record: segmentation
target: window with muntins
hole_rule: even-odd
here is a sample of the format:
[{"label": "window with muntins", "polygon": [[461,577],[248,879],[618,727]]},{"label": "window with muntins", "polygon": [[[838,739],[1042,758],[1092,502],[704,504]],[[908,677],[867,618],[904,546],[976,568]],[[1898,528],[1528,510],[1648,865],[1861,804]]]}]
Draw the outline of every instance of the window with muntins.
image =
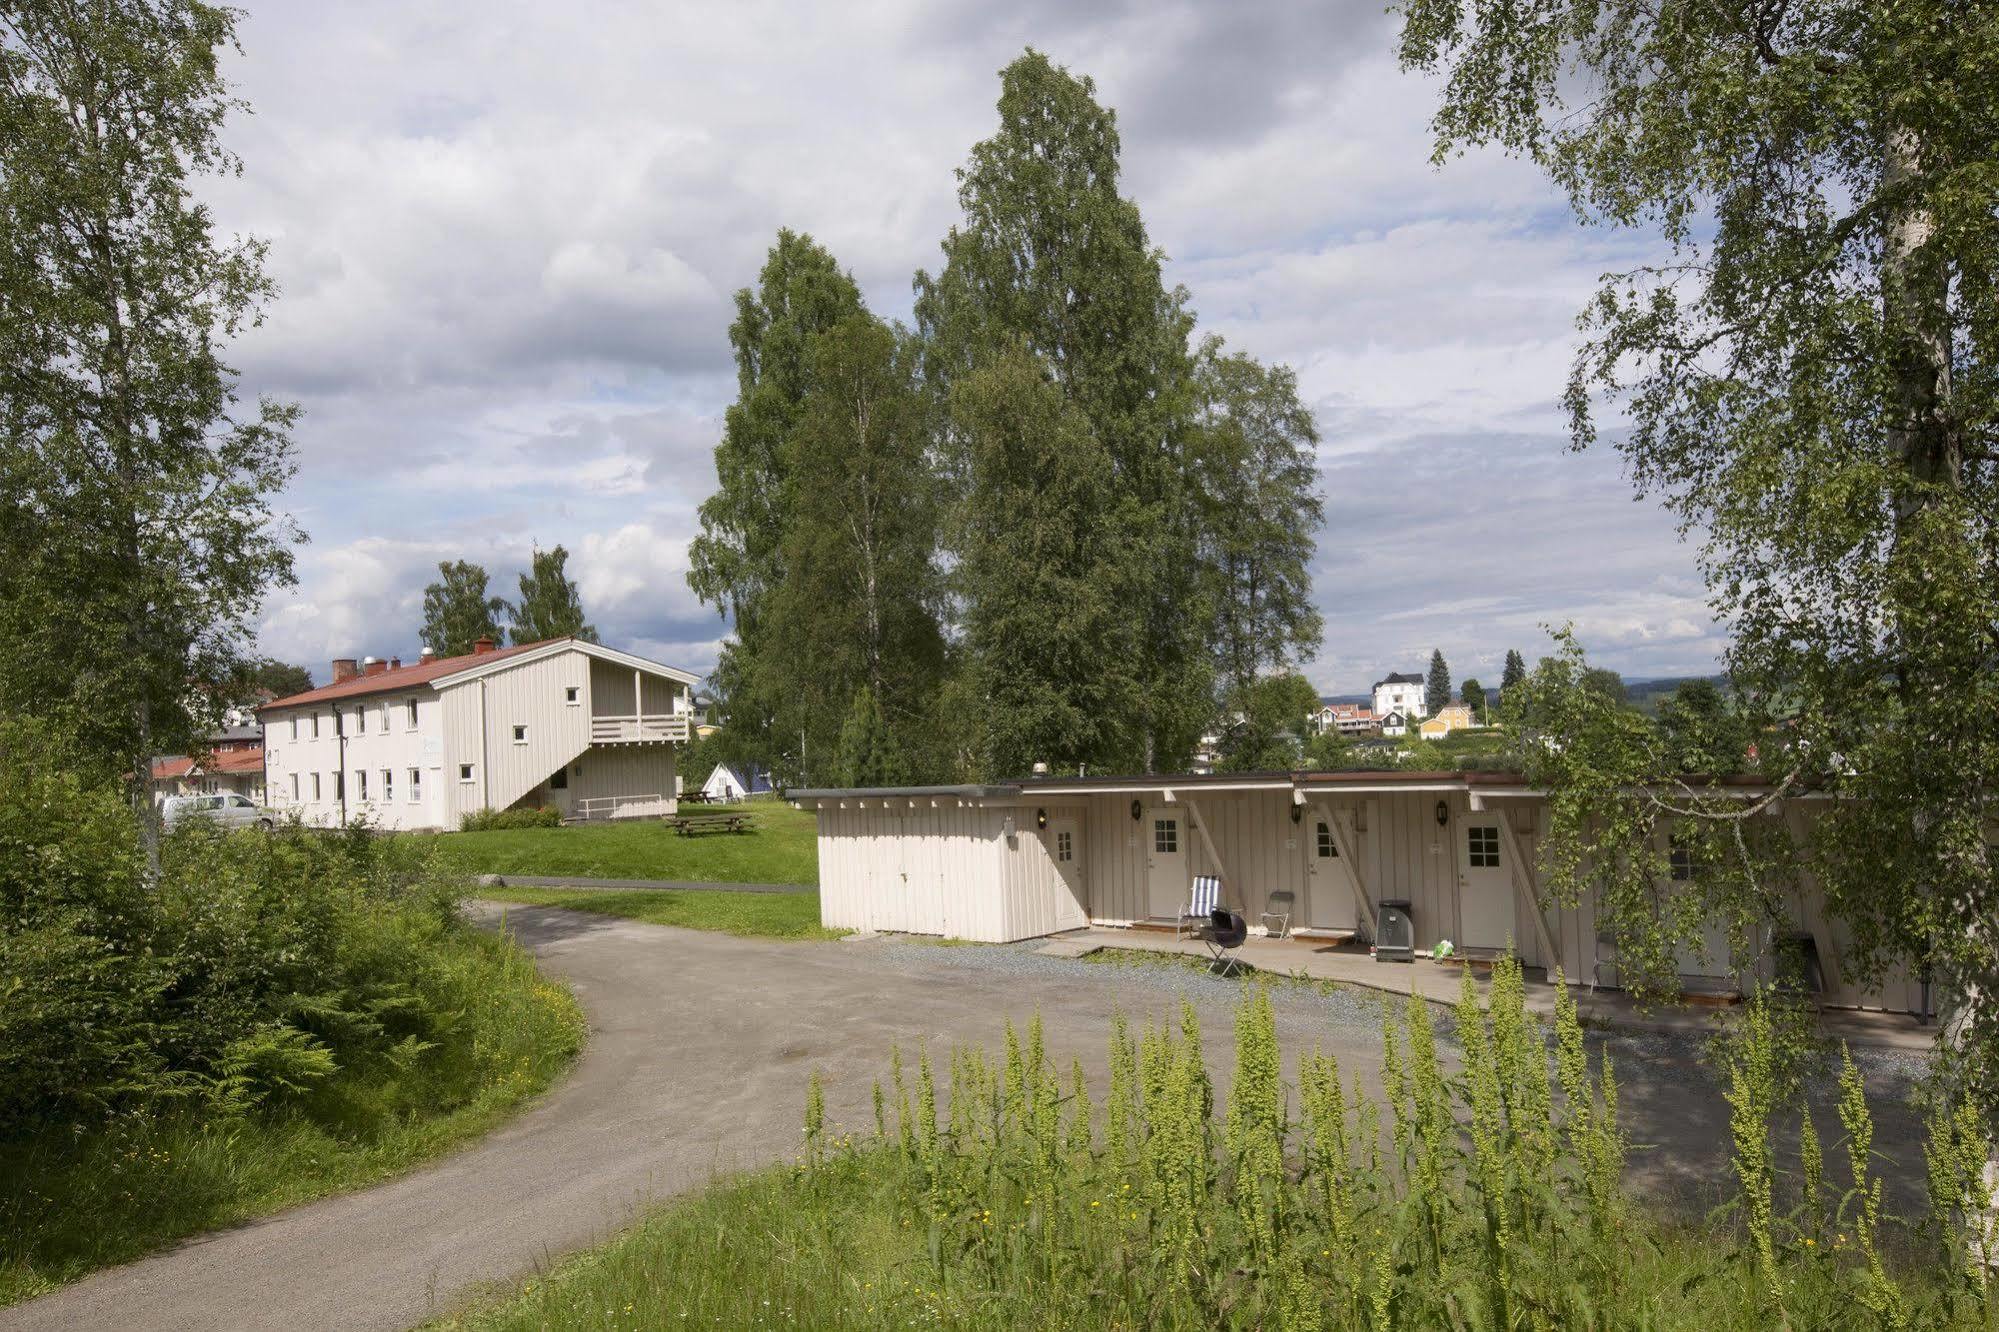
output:
[{"label": "window with muntins", "polygon": [[1322,821],[1317,824],[1316,853],[1319,858],[1331,858],[1337,856],[1337,847],[1330,825]]},{"label": "window with muntins", "polygon": [[1704,874],[1707,867],[1701,859],[1697,847],[1675,836],[1669,852],[1669,878],[1675,882],[1693,882]]},{"label": "window with muntins", "polygon": [[1161,818],[1154,821],[1155,852],[1162,854],[1177,854],[1177,819]]},{"label": "window with muntins", "polygon": [[1500,864],[1499,853],[1499,834],[1497,826],[1483,825],[1472,825],[1467,828],[1469,865],[1474,868],[1498,868]]},{"label": "window with muntins", "polygon": [[1059,862],[1069,862],[1073,860],[1073,842],[1072,833],[1067,830],[1058,830],[1056,837],[1056,854]]}]

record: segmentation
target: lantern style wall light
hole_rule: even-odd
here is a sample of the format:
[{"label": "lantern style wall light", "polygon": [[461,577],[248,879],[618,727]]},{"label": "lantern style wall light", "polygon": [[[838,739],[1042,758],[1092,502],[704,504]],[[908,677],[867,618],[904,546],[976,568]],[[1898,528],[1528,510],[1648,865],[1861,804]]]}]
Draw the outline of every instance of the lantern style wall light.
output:
[{"label": "lantern style wall light", "polygon": [[1134,798],[1130,805],[1131,816],[1134,821],[1139,821],[1142,817],[1142,802],[1139,798]]},{"label": "lantern style wall light", "polygon": [[1048,825],[1048,816],[1045,808],[1037,808],[1035,813],[1037,828],[1045,831]]},{"label": "lantern style wall light", "polygon": [[1439,826],[1443,826],[1449,823],[1449,808],[1446,801],[1440,800],[1435,805],[1435,818]]},{"label": "lantern style wall light", "polygon": [[1302,805],[1293,802],[1290,811],[1290,819],[1293,824],[1297,824],[1301,822],[1302,818]]}]

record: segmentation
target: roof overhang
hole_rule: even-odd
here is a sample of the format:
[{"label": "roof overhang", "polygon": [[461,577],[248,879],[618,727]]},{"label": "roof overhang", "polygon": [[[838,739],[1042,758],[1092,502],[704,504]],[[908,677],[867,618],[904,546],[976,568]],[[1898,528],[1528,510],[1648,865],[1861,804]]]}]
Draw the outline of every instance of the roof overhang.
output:
[{"label": "roof overhang", "polygon": [[437,688],[483,677],[571,651],[577,651],[597,660],[667,678],[691,687],[699,682],[699,676],[630,653],[575,639],[555,640],[529,651],[510,655],[488,663],[476,663],[462,670],[436,677],[428,683]]}]

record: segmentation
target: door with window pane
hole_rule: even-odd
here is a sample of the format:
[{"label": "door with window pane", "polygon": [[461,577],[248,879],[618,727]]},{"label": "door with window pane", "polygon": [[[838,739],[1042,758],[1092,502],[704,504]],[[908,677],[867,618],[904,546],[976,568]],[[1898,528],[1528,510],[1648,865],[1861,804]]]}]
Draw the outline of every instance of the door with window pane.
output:
[{"label": "door with window pane", "polygon": [[1453,941],[1460,947],[1499,950],[1514,945],[1514,894],[1500,827],[1495,816],[1458,821],[1457,825],[1460,857],[1459,939]]},{"label": "door with window pane", "polygon": [[1188,905],[1191,882],[1187,856],[1185,820],[1178,809],[1170,807],[1154,807],[1145,811],[1140,830],[1147,866],[1148,914],[1155,918],[1176,919]]}]

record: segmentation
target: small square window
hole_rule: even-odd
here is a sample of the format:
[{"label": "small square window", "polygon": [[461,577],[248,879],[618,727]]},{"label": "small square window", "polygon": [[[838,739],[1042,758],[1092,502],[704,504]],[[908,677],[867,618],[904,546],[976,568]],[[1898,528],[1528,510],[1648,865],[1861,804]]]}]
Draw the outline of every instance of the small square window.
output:
[{"label": "small square window", "polygon": [[1155,845],[1155,852],[1161,854],[1177,854],[1177,819],[1161,818],[1154,821]]},{"label": "small square window", "polygon": [[1468,844],[1468,861],[1472,868],[1498,868],[1500,864],[1499,853],[1499,834],[1497,826],[1483,825],[1474,825],[1467,828]]},{"label": "small square window", "polygon": [[571,705],[580,705],[580,687],[572,685],[565,688],[565,703]]},{"label": "small square window", "polygon": [[469,763],[459,764],[459,778],[461,782],[469,783],[474,780],[474,772],[473,765]]},{"label": "small square window", "polygon": [[515,724],[512,728],[513,744],[527,744],[528,729],[525,724]]}]

